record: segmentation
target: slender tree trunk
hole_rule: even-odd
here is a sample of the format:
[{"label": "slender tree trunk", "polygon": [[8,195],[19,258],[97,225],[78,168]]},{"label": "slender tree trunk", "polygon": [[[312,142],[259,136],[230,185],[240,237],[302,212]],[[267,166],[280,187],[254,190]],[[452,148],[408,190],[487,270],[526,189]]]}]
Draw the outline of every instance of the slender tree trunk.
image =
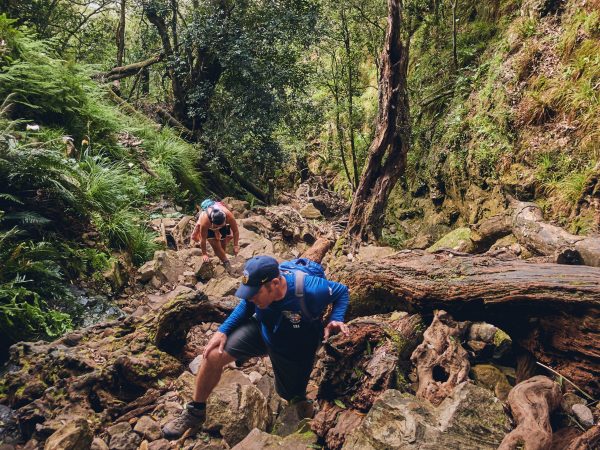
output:
[{"label": "slender tree trunk", "polygon": [[185,90],[179,76],[175,71],[172,64],[175,57],[174,51],[169,34],[168,27],[165,21],[154,8],[149,6],[145,10],[145,14],[148,19],[155,27],[160,37],[167,62],[167,74],[171,80],[174,102],[173,111],[178,120],[187,125],[186,102]]},{"label": "slender tree trunk", "polygon": [[353,179],[352,183],[355,188],[359,183],[359,176],[358,169],[355,146],[355,139],[353,115],[353,62],[351,52],[350,32],[344,8],[342,7],[341,15],[344,38],[344,44],[346,55],[347,79],[347,95],[349,135],[353,169]]},{"label": "slender tree trunk", "polygon": [[344,136],[343,129],[341,125],[339,91],[339,86],[337,80],[336,59],[335,54],[332,55],[333,77],[333,83],[332,90],[335,102],[335,116],[336,132],[340,154],[344,169],[351,191],[354,193],[356,186],[353,181],[349,171],[345,153],[344,142]]},{"label": "slender tree trunk", "polygon": [[410,38],[406,39],[406,45],[402,41],[402,5],[400,0],[388,0],[388,21],[383,52],[379,92],[379,109],[375,137],[370,146],[367,159],[351,208],[348,226],[346,232],[348,238],[347,245],[355,249],[361,242],[372,238],[379,239],[383,225],[384,210],[389,194],[405,169],[410,136],[409,107],[407,85],[407,74]]},{"label": "slender tree trunk", "polygon": [[453,0],[452,7],[452,33],[453,41],[452,39],[453,51],[453,66],[455,71],[458,70],[457,46],[457,19],[456,15],[458,0]]},{"label": "slender tree trunk", "polygon": [[116,37],[117,45],[117,50],[116,67],[120,67],[123,66],[124,59],[125,45],[126,8],[126,0],[120,0],[120,20],[117,29]]}]

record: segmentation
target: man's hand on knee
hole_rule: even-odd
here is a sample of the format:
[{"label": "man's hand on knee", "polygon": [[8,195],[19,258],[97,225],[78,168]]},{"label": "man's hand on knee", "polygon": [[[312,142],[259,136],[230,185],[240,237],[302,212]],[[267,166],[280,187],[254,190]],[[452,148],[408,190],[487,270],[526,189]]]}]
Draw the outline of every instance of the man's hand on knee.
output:
[{"label": "man's hand on knee", "polygon": [[224,348],[227,340],[227,335],[221,332],[217,331],[211,338],[205,347],[203,353],[203,358],[206,359],[211,351],[216,349],[221,356],[224,352]]}]

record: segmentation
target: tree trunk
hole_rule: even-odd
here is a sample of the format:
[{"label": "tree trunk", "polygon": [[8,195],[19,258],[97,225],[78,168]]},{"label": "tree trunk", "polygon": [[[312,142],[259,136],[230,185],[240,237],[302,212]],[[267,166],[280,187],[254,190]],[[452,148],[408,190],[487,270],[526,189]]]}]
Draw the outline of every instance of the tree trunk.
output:
[{"label": "tree trunk", "polygon": [[186,101],[185,91],[182,83],[172,64],[176,56],[174,52],[169,34],[168,27],[163,17],[161,17],[156,9],[149,5],[143,10],[149,22],[154,25],[161,40],[165,56],[169,64],[167,64],[167,73],[170,79],[173,93],[174,101],[173,111],[176,118],[187,126]]},{"label": "tree trunk", "polygon": [[379,109],[375,137],[370,146],[368,155],[352,205],[348,225],[346,232],[348,239],[347,245],[356,249],[360,242],[373,238],[380,239],[383,223],[384,209],[389,195],[400,176],[404,173],[410,137],[409,108],[407,85],[407,74],[410,38],[406,40],[406,46],[402,41],[402,6],[400,0],[388,0],[388,21],[384,48],[382,54],[382,63],[379,87]]},{"label": "tree trunk", "polygon": [[502,260],[488,256],[472,256],[447,252],[432,254],[421,251],[403,251],[387,258],[348,263],[332,270],[331,278],[347,284],[352,294],[348,315],[352,317],[399,310],[429,313],[436,309],[446,310],[457,320],[471,320],[488,322],[506,331],[516,343],[531,352],[533,356],[590,392],[600,393],[600,269],[584,266],[531,263],[517,259]]},{"label": "tree trunk", "polygon": [[123,64],[124,59],[125,43],[126,10],[126,0],[120,0],[120,20],[117,29],[116,37],[117,51],[116,66],[120,68]]},{"label": "tree trunk", "polygon": [[354,122],[353,119],[353,69],[354,63],[352,59],[350,37],[350,33],[344,7],[342,7],[341,15],[344,38],[344,44],[346,55],[347,77],[347,95],[349,136],[353,169],[353,186],[359,186],[359,177],[356,153],[355,144]]}]

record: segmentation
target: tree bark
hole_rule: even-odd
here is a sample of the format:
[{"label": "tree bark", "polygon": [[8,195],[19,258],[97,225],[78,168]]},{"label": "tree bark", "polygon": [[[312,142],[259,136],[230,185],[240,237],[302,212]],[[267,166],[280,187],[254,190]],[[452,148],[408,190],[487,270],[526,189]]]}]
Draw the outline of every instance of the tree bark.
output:
[{"label": "tree bark", "polygon": [[183,123],[187,123],[186,105],[186,96],[182,81],[181,81],[172,64],[176,56],[174,52],[169,34],[168,27],[163,17],[161,17],[156,9],[150,5],[146,5],[144,12],[149,22],[154,25],[161,40],[165,57],[169,63],[167,66],[167,73],[171,81],[174,100],[173,110],[177,119]]},{"label": "tree bark", "polygon": [[410,135],[409,104],[407,86],[407,74],[410,36],[404,45],[402,41],[402,32],[403,22],[401,0],[388,0],[388,21],[384,48],[382,54],[382,63],[379,87],[379,109],[375,137],[370,146],[367,159],[352,205],[347,229],[348,245],[352,248],[357,248],[361,241],[380,238],[383,222],[384,210],[389,194],[405,169]]},{"label": "tree bark", "polygon": [[355,144],[354,122],[353,119],[353,71],[354,61],[352,60],[350,34],[344,6],[342,6],[341,15],[344,39],[344,46],[346,54],[347,80],[347,96],[349,136],[351,153],[353,168],[353,186],[359,186],[359,177],[356,153]]},{"label": "tree bark", "polygon": [[570,443],[566,450],[588,450],[596,448],[600,445],[600,424],[597,424],[588,430],[580,436]]},{"label": "tree bark", "polygon": [[502,260],[488,256],[475,256],[445,252],[432,254],[421,251],[404,251],[383,259],[347,263],[332,270],[331,278],[344,283],[350,288],[351,300],[348,315],[352,317],[399,310],[429,313],[436,309],[446,310],[457,320],[471,320],[488,322],[506,331],[515,343],[528,350],[538,359],[589,392],[600,393],[600,269],[583,266],[531,263],[517,259]]},{"label": "tree bark", "polygon": [[513,417],[517,423],[517,427],[504,438],[497,450],[514,450],[522,448],[529,450],[544,450],[550,448],[552,441],[552,429],[550,423],[550,414],[559,406],[562,397],[559,385],[545,376],[536,376],[518,384],[509,392],[508,401]]}]

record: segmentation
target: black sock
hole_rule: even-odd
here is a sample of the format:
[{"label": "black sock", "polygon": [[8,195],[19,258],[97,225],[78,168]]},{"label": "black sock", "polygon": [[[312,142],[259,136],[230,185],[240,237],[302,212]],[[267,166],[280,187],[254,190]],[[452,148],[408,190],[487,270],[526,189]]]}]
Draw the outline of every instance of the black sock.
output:
[{"label": "black sock", "polygon": [[197,402],[193,401],[188,403],[188,406],[193,407],[191,408],[202,410],[206,408],[206,403],[204,402]]}]

